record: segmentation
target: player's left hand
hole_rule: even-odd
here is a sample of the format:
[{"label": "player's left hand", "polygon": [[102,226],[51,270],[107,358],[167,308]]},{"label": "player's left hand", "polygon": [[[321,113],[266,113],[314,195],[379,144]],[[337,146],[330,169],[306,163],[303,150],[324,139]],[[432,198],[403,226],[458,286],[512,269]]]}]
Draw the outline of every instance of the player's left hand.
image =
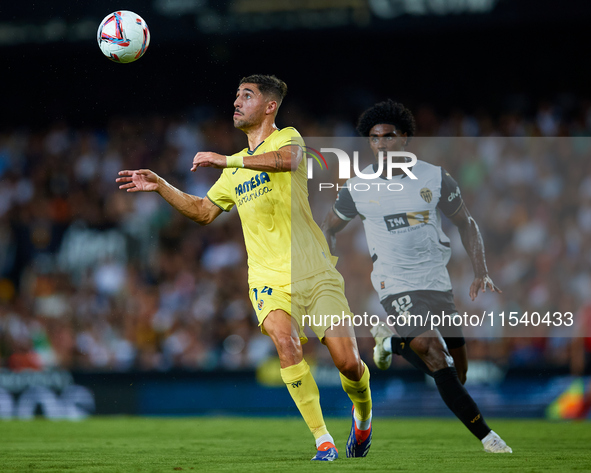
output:
[{"label": "player's left hand", "polygon": [[196,171],[198,167],[205,167],[226,168],[226,156],[211,152],[200,152],[195,155],[193,161],[193,165],[191,169],[192,172]]},{"label": "player's left hand", "polygon": [[474,301],[478,295],[479,292],[486,292],[486,289],[489,288],[491,292],[495,292],[502,293],[502,291],[496,286],[492,280],[488,275],[485,275],[481,277],[476,277],[472,283],[470,289],[470,296],[472,301]]}]

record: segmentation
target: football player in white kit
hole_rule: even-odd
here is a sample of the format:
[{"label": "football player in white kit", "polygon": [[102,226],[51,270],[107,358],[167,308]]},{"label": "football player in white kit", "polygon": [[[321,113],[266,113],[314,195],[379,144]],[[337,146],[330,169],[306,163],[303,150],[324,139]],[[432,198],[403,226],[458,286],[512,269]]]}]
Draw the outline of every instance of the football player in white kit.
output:
[{"label": "football player in white kit", "polygon": [[[440,210],[458,228],[463,245],[471,260],[475,275],[469,291],[473,301],[481,290],[500,291],[489,277],[485,259],[483,240],[477,225],[463,202],[458,184],[443,168],[418,160],[410,170],[418,179],[411,179],[403,169],[394,169],[389,181],[385,171],[371,183],[382,180],[386,184],[402,184],[402,190],[394,192],[389,185],[355,185],[369,182],[356,176],[350,179],[340,191],[335,204],[323,222],[323,230],[334,255],[337,234],[358,214],[362,219],[373,263],[372,282],[387,313],[394,316],[420,315],[423,321],[396,326],[399,338],[384,324],[371,328],[375,340],[374,361],[381,370],[390,367],[392,353],[399,354],[434,379],[441,396],[448,407],[483,444],[487,453],[512,453],[511,448],[488,426],[473,399],[464,387],[467,369],[465,341],[460,328],[448,327],[431,330],[430,314],[456,314],[450,278],[446,267],[451,254],[449,238],[442,232]],[[389,151],[402,151],[415,132],[415,122],[412,113],[401,104],[389,100],[375,105],[361,115],[357,128],[360,135],[368,137],[370,147],[376,159],[384,159]],[[379,172],[378,162],[362,170],[367,174]]]}]

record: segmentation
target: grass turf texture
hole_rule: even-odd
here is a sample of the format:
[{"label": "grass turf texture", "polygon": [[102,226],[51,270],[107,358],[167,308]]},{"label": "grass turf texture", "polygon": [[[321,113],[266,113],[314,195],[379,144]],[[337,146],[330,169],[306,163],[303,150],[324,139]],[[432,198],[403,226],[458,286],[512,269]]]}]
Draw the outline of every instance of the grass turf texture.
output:
[{"label": "grass turf texture", "polygon": [[551,471],[591,471],[591,426],[590,422],[570,423],[557,423],[529,420],[492,420],[490,424],[514,450],[513,454],[484,454],[481,444],[455,419],[399,419],[383,418],[374,420],[374,441],[368,457],[363,459],[345,459],[345,444],[351,421],[343,419],[328,419],[328,426],[337,443],[341,458],[332,464],[309,461],[315,452],[312,437],[301,419],[237,418],[102,418],[98,417],[80,422],[56,422],[44,420],[0,422],[0,472],[126,472],[220,471],[249,472],[321,470],[344,471],[408,471],[469,472],[498,470],[528,472]]}]

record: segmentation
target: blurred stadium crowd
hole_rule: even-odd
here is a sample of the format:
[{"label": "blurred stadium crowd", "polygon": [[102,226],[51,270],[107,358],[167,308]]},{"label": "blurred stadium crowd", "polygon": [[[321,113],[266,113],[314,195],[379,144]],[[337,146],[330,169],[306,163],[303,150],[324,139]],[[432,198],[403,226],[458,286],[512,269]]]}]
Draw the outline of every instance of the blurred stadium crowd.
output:
[{"label": "blurred stadium crowd", "polygon": [[[115,180],[120,169],[150,168],[186,192],[203,196],[221,171],[209,168],[189,173],[193,155],[201,149],[230,154],[245,147],[244,135],[233,128],[229,117],[207,116],[200,118],[150,116],[113,118],[104,130],[83,128],[71,123],[57,123],[45,130],[0,130],[0,367],[12,369],[58,367],[81,370],[240,369],[254,367],[275,353],[269,338],[260,334],[248,296],[246,257],[237,211],[221,215],[211,226],[201,227],[172,210],[158,195],[148,193],[128,194],[118,189]],[[591,350],[591,138],[575,138],[591,136],[591,104],[578,104],[566,114],[558,103],[544,102],[531,114],[507,113],[494,117],[485,113],[440,115],[427,105],[414,109],[420,136],[527,137],[559,136],[569,138],[542,159],[486,145],[440,162],[459,182],[466,203],[482,230],[491,276],[503,290],[503,295],[484,294],[473,304],[467,296],[473,273],[456,231],[447,221],[444,229],[452,239],[453,254],[449,267],[459,310],[573,311],[578,338],[568,338],[574,331],[565,329],[563,337],[506,338],[498,331],[468,342],[469,358],[492,361],[501,366],[560,366],[580,372]],[[357,254],[341,255],[339,268],[348,282],[347,295],[356,314],[370,308],[383,315],[369,280],[371,261],[364,244],[362,225],[358,221],[339,236],[344,244],[360,248]],[[354,122],[338,118],[320,119],[286,103],[278,125],[294,125],[303,136],[355,136]],[[359,341],[364,358],[370,361],[373,339],[362,336]],[[312,337],[306,349],[309,357],[327,357]],[[409,366],[402,360],[393,360],[397,366]]]}]

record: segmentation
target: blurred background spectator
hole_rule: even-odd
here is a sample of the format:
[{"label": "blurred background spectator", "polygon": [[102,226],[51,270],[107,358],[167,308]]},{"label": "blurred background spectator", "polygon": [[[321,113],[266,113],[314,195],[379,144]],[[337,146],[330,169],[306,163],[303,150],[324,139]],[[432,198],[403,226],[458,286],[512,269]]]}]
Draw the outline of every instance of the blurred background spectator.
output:
[{"label": "blurred background spectator", "polygon": [[[420,137],[475,137],[439,161],[459,182],[465,200],[483,232],[490,272],[504,294],[483,294],[474,305],[467,298],[472,271],[455,229],[443,223],[452,240],[453,255],[449,267],[459,310],[573,311],[578,338],[566,329],[561,337],[508,338],[497,332],[468,340],[470,359],[491,361],[503,366],[559,366],[579,373],[589,367],[591,328],[591,119],[590,72],[583,66],[591,5],[583,0],[571,1],[568,8],[558,1],[500,0],[479,1],[374,0],[294,2],[129,0],[127,8],[141,14],[150,26],[153,40],[146,55],[133,65],[112,64],[100,54],[95,37],[98,21],[120,5],[61,2],[4,5],[0,30],[4,112],[0,117],[0,366],[15,370],[57,367],[78,370],[231,370],[256,367],[275,352],[269,339],[260,334],[248,296],[245,249],[237,213],[223,214],[209,227],[201,227],[173,211],[157,194],[125,194],[113,182],[119,169],[150,168],[186,192],[203,196],[221,172],[212,168],[189,173],[192,156],[201,149],[230,154],[247,146],[243,134],[231,127],[232,94],[240,78],[251,73],[273,73],[287,81],[290,91],[279,113],[278,126],[295,126],[303,136],[355,136],[355,120],[364,109],[389,96],[413,109]],[[339,247],[357,250],[342,256],[338,267],[348,282],[347,295],[355,313],[382,313],[368,278],[371,267],[359,221],[339,235]],[[306,356],[322,364],[328,354],[311,338]],[[362,333],[359,341],[364,359],[370,359],[373,341]],[[534,153],[543,136],[561,138]],[[313,204],[318,221],[327,208]]]},{"label": "blurred background spectator", "polygon": [[[98,370],[240,369],[254,367],[273,353],[270,340],[260,334],[248,296],[246,264],[242,233],[236,211],[221,216],[211,225],[203,228],[176,213],[156,194],[129,195],[119,190],[114,181],[118,169],[149,167],[183,190],[203,195],[221,172],[210,168],[188,173],[194,151],[201,149],[227,153],[245,146],[241,133],[230,130],[231,144],[224,145],[211,130],[227,127],[228,118],[215,116],[195,122],[163,115],[130,121],[122,117],[113,118],[107,129],[81,129],[63,122],[41,130],[14,129],[1,134],[3,166],[0,190],[2,206],[0,217],[0,333],[2,365],[13,369],[55,367]],[[500,296],[484,294],[472,305],[467,292],[473,272],[454,228],[446,222],[454,253],[449,267],[455,289],[456,301],[461,311],[572,311],[576,322],[582,324],[590,302],[591,216],[591,140],[559,139],[535,158],[518,148],[524,142],[494,138],[510,132],[502,127],[511,121],[515,136],[539,137],[550,119],[541,112],[526,116],[472,116],[457,110],[444,117],[424,106],[417,111],[419,133],[425,120],[432,136],[480,136],[479,141],[467,141],[441,163],[458,180],[469,208],[481,227],[487,250],[489,269],[504,293]],[[469,339],[470,357],[513,366],[568,365],[578,344],[567,338],[504,338],[497,333],[486,339]],[[355,314],[370,310],[382,314],[368,279],[372,263],[363,245],[362,228],[359,222],[343,233],[340,246],[359,250],[342,256],[339,268],[349,283],[346,291]],[[333,117],[311,117],[299,110],[292,124],[306,135],[353,133],[352,124]],[[569,137],[591,133],[591,129],[576,120],[557,120],[551,131]],[[361,337],[360,342],[365,358],[371,357],[372,339]],[[575,116],[591,115],[587,105],[571,114]],[[313,356],[319,344],[312,341],[306,351]],[[548,110],[549,104],[542,103],[539,110]]]}]

